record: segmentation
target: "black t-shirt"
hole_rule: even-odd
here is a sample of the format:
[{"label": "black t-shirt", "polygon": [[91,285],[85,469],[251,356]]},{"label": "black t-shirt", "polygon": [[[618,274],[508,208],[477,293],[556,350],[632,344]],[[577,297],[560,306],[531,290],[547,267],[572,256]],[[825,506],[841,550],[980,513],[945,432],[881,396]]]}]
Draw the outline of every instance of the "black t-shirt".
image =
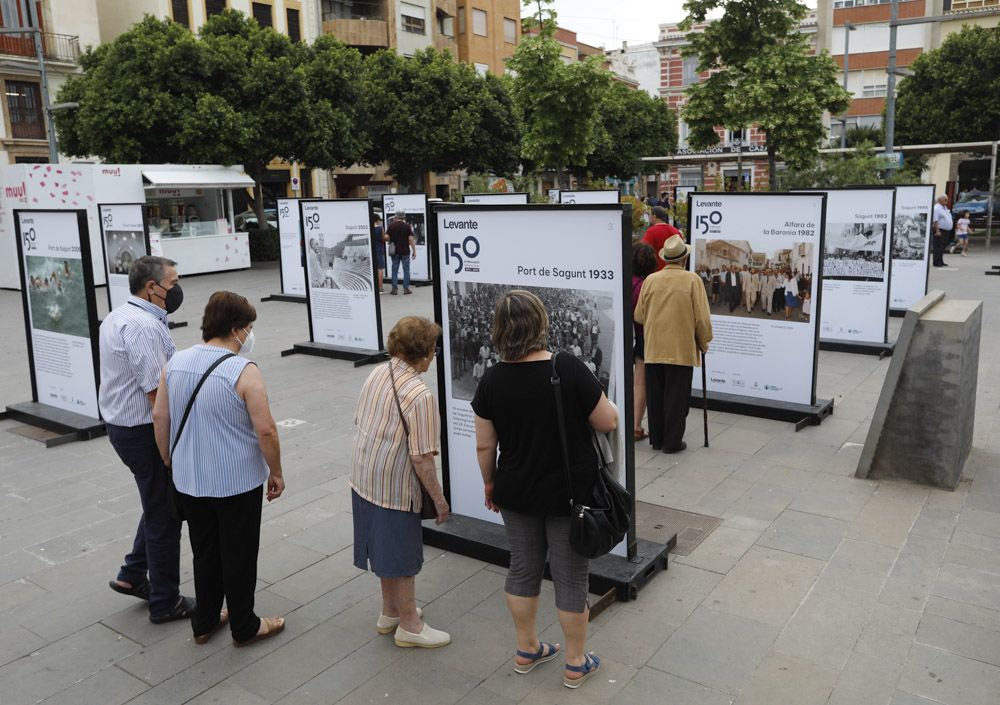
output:
[{"label": "black t-shirt", "polygon": [[[521,363],[500,363],[486,370],[472,402],[473,411],[481,418],[491,420],[496,430],[499,441],[498,467],[494,481],[493,499],[500,507],[535,516],[565,516],[569,514],[568,496],[553,386],[551,382],[551,360]],[[558,355],[557,370],[561,381],[571,473],[577,500],[588,496],[596,480],[597,454],[592,445],[592,431],[587,420],[600,399],[603,390],[599,382],[582,362],[570,354]]]},{"label": "black t-shirt", "polygon": [[386,232],[390,242],[394,243],[395,247],[395,252],[397,256],[408,256],[410,252],[409,238],[413,237],[413,231],[409,224],[402,220],[393,219],[388,226]]}]

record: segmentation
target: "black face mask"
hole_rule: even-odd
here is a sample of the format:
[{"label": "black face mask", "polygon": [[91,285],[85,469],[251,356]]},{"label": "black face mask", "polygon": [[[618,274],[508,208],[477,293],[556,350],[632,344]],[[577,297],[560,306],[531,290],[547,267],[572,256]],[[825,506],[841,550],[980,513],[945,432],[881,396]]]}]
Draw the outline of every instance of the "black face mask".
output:
[{"label": "black face mask", "polygon": [[161,297],[164,302],[164,308],[168,314],[175,312],[181,305],[183,301],[183,291],[179,283],[174,285],[171,289],[167,289],[158,284],[156,285],[167,292],[165,297]]}]

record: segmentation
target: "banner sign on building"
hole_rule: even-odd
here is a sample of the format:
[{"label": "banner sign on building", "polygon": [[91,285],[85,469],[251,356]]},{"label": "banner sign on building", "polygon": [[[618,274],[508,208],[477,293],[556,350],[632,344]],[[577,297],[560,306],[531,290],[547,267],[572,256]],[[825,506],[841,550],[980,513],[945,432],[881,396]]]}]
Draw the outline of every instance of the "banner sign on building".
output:
[{"label": "banner sign on building", "polygon": [[524,205],[529,203],[529,194],[525,192],[514,192],[510,193],[487,193],[463,194],[462,201],[465,204],[485,204]]},{"label": "banner sign on building", "polygon": [[620,194],[618,190],[564,190],[559,192],[559,202],[562,204],[620,204]]},{"label": "banner sign on building", "polygon": [[932,214],[935,198],[935,185],[905,185],[896,187],[896,202],[892,244],[890,290],[890,310],[903,311],[913,305],[927,293],[930,259],[929,254],[932,229]]},{"label": "banner sign on building", "polygon": [[302,200],[298,203],[306,248],[307,303],[312,342],[346,350],[373,351],[382,349],[382,340],[378,296],[375,290],[375,273],[373,257],[371,216],[368,201],[364,199]]},{"label": "banner sign on building", "polygon": [[[712,317],[713,338],[706,356],[706,378],[708,391],[769,401],[811,405],[816,403],[817,323],[820,301],[820,276],[824,237],[824,194],[695,193],[689,196],[689,231],[692,248],[690,268],[702,278]],[[702,386],[701,376],[695,373],[692,385],[700,397]]]},{"label": "banner sign on building", "polygon": [[548,349],[576,355],[592,370],[622,415],[618,429],[619,453],[612,470],[631,490],[633,486],[631,310],[630,290],[631,233],[620,206],[479,206],[436,206],[434,213],[437,240],[435,256],[435,305],[437,319],[445,331],[438,371],[442,423],[442,463],[450,491],[452,512],[498,524],[500,517],[483,506],[483,485],[477,462],[472,399],[484,371],[500,361],[489,337],[496,299],[511,289],[526,289],[541,297],[550,318]]},{"label": "banner sign on building", "polygon": [[15,210],[14,215],[21,274],[21,286],[34,402],[98,421],[100,417],[98,406],[98,377],[97,316],[86,210],[49,211],[45,210]]},{"label": "banner sign on building", "polygon": [[[387,230],[394,215],[398,212],[404,213],[404,219],[412,227],[416,248],[416,258],[410,260],[410,279],[414,282],[426,282],[431,281],[430,262],[427,239],[427,194],[417,193],[415,194],[395,194],[383,196],[383,214],[384,218],[383,227]],[[392,259],[387,256],[386,261],[388,278],[391,278]],[[403,274],[401,265],[398,275],[401,279]]]},{"label": "banner sign on building", "polygon": [[867,346],[877,349],[885,348],[887,339],[895,192],[894,188],[850,188],[827,190],[826,230],[822,279],[823,295],[823,309],[820,324],[820,341],[837,346],[852,345],[861,350]]},{"label": "banner sign on building", "polygon": [[130,293],[128,276],[133,262],[150,253],[148,230],[145,218],[145,204],[102,204],[98,206],[101,236],[107,275],[107,288],[109,307],[111,311],[127,301]]},{"label": "banner sign on building", "polygon": [[303,263],[303,252],[302,233],[300,227],[300,212],[298,207],[299,199],[279,198],[277,202],[277,217],[278,223],[281,293],[286,296],[306,297],[306,278]]}]

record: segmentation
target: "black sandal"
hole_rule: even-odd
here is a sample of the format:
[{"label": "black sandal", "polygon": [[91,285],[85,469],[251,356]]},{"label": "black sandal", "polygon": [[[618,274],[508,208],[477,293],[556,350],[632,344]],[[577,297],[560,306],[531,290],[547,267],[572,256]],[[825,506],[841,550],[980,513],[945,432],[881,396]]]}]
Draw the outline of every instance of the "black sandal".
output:
[{"label": "black sandal", "polygon": [[148,581],[127,588],[119,584],[115,579],[109,582],[109,587],[114,591],[120,594],[131,596],[140,599],[148,601],[150,597],[150,586]]}]

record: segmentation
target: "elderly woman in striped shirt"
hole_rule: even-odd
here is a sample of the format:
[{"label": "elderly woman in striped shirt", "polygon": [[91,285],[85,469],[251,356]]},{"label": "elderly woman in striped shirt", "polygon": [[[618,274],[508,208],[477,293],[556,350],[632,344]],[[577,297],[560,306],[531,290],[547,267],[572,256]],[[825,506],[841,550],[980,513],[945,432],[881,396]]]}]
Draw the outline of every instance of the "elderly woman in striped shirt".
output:
[{"label": "elderly woman in striped shirt", "polygon": [[433,457],[439,453],[439,420],[436,401],[420,375],[428,370],[434,358],[436,343],[442,328],[425,318],[411,316],[402,318],[391,331],[388,339],[389,363],[376,367],[363,384],[354,418],[357,429],[354,443],[351,481],[354,528],[354,564],[362,570],[370,568],[381,580],[383,607],[376,624],[379,634],[393,633],[396,646],[434,648],[450,644],[450,634],[427,626],[415,602],[415,576],[422,568],[423,554],[421,524],[421,484],[433,501],[437,524],[446,520],[450,510],[439,483]]},{"label": "elderly woman in striped shirt", "polygon": [[[228,621],[235,646],[244,646],[279,633],[286,626],[283,617],[257,617],[254,606],[263,488],[266,483],[268,502],[283,494],[284,486],[277,429],[270,412],[263,377],[255,364],[241,355],[252,352],[256,311],[244,296],[222,290],[211,295],[202,320],[203,343],[175,354],[163,371],[153,411],[155,439],[166,466],[171,467],[181,509],[188,522],[192,551],[197,608],[192,623],[195,643],[203,644]],[[224,598],[228,611],[222,608]]]}]

